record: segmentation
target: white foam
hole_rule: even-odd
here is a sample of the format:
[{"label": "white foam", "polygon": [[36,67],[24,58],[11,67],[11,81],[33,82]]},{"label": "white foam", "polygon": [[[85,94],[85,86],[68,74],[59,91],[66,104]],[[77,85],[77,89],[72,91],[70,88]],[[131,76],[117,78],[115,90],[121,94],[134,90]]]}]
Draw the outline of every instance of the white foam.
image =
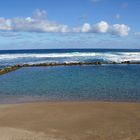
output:
[{"label": "white foam", "polygon": [[[1,61],[6,60],[23,59],[28,58],[26,59],[35,58],[46,58],[47,61],[47,58],[71,58],[70,61],[75,61],[75,59],[78,59],[78,61],[85,59],[102,59],[106,61],[122,62],[123,61],[140,61],[140,52],[74,52],[70,53],[53,53],[37,54],[28,53],[20,54],[0,54],[0,59]],[[67,61],[69,61],[68,59]]]},{"label": "white foam", "polygon": [[95,53],[83,53],[76,52],[72,53],[53,53],[39,54],[26,54],[28,53],[22,54],[4,54],[0,55],[0,59],[10,59],[25,58],[55,58],[59,57],[57,58],[68,57],[81,57],[79,56],[83,57],[90,56],[95,56]]}]

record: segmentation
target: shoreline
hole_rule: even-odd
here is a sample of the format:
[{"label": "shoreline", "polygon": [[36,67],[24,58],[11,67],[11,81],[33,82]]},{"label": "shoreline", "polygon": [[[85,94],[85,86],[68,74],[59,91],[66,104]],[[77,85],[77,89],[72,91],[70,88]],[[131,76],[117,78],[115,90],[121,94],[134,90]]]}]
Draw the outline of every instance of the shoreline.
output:
[{"label": "shoreline", "polygon": [[0,105],[9,104],[9,105],[12,104],[10,105],[15,104],[26,104],[30,103],[28,104],[33,103],[45,103],[43,102],[48,103],[78,103],[76,102],[81,103],[125,103],[132,104],[130,103],[134,104],[133,103],[135,104],[140,103],[140,100],[121,100],[117,99],[119,100],[115,99],[114,100],[108,99],[62,99],[64,98],[60,99],[49,99],[48,97],[44,96],[19,96],[13,95],[9,96],[3,95],[4,96],[0,96]]},{"label": "shoreline", "polygon": [[30,140],[47,140],[45,139],[52,140],[86,140],[84,139],[91,140],[124,140],[122,139],[130,140],[135,139],[140,139],[140,132],[139,134],[140,126],[140,103],[113,102],[35,102],[33,103],[11,104],[0,104],[0,134],[1,140],[23,139]]},{"label": "shoreline", "polygon": [[[53,100],[39,99],[23,100],[21,100],[17,101],[17,98],[11,101],[9,98],[9,101],[5,102],[6,101],[1,102],[0,100],[0,106],[3,105],[14,105],[18,104],[16,105],[29,104],[44,103],[106,103],[104,104],[108,103],[123,104],[140,104],[140,101],[127,101],[111,100]],[[25,98],[29,98],[31,97],[27,97]],[[7,98],[6,96],[5,98]]]}]

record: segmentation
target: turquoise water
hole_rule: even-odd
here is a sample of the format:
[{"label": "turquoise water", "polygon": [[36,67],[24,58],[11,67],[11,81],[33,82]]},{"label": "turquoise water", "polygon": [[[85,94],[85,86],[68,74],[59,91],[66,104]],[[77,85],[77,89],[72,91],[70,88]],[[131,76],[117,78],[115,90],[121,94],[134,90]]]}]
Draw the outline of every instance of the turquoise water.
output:
[{"label": "turquoise water", "polygon": [[0,76],[0,102],[19,102],[39,100],[57,101],[64,100],[74,100],[90,101],[94,100],[99,101],[129,101],[140,102],[140,65],[103,65],[101,66],[69,66],[47,67],[39,67],[23,68],[13,72]]}]

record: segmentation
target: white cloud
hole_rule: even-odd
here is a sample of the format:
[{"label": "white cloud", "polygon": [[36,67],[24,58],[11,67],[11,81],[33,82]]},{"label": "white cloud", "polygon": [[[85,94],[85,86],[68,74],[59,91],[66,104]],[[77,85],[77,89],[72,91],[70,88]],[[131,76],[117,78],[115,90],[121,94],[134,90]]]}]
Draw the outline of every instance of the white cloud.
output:
[{"label": "white cloud", "polygon": [[86,32],[99,33],[106,33],[108,30],[109,26],[107,22],[103,21],[100,22],[94,25],[90,25],[89,23],[86,23],[79,27],[75,28],[74,29],[75,32],[84,32],[82,33]]},{"label": "white cloud", "polygon": [[111,28],[111,33],[115,35],[123,36],[127,36],[129,33],[130,29],[131,28],[124,24],[114,24]]},{"label": "white cloud", "polygon": [[16,31],[34,32],[55,32],[64,33],[71,32],[80,33],[78,32],[85,33],[93,33],[104,34],[108,34],[122,36],[127,36],[129,32],[130,29],[131,28],[124,24],[119,24],[109,25],[106,21],[102,21],[96,24],[91,25],[90,23],[86,23],[81,26],[72,28],[69,28],[68,25],[60,24],[50,21],[47,19],[47,15],[46,11],[42,10],[36,10],[31,17],[18,17],[10,19],[0,18],[0,31]]},{"label": "white cloud", "polygon": [[45,19],[46,20],[42,19],[44,20],[40,19],[34,19],[30,17],[26,17],[28,18],[16,18],[12,19],[12,29],[15,31],[22,31],[37,32],[67,32],[68,30],[68,26],[66,25],[57,24],[53,22],[51,22]]},{"label": "white cloud", "polygon": [[3,30],[1,31],[6,30],[11,30],[11,20],[3,18],[0,17],[0,30]]},{"label": "white cloud", "polygon": [[129,34],[130,28],[130,27],[124,24],[118,24],[110,25],[106,22],[104,21],[102,21],[94,25],[91,25],[87,23],[83,24],[84,25],[76,28],[74,28],[74,32],[81,32],[85,33],[83,32],[88,32],[102,34],[108,34],[120,36],[127,36]]},{"label": "white cloud", "polygon": [[44,10],[43,10],[38,9],[34,11],[33,14],[33,18],[38,19],[43,19],[47,18],[47,12]]},{"label": "white cloud", "polygon": [[77,27],[72,30],[75,32],[81,32],[86,33],[91,31],[91,25],[88,23],[83,24],[81,27]]},{"label": "white cloud", "polygon": [[54,22],[52,22],[47,19],[47,15],[46,11],[36,10],[33,14],[33,16],[31,17],[22,18],[24,17],[18,17],[10,19],[0,18],[0,30],[7,31],[11,30],[14,31],[21,31],[38,32],[68,32],[69,30],[67,25],[64,25],[58,24]]},{"label": "white cloud", "polygon": [[102,21],[98,23],[97,23],[95,27],[97,31],[97,32],[101,33],[105,33],[108,32],[109,26],[107,22],[103,21]]},{"label": "white cloud", "polygon": [[88,32],[92,29],[91,28],[90,24],[86,23],[85,23],[82,28],[82,32]]}]

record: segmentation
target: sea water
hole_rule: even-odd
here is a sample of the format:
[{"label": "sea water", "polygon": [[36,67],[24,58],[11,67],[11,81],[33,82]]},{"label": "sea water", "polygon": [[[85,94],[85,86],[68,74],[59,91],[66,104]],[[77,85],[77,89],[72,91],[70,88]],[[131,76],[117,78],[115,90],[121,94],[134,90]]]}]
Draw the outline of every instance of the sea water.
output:
[{"label": "sea water", "polygon": [[6,50],[0,51],[0,69],[5,67],[17,64],[30,64],[49,63],[54,62],[61,63],[65,62],[69,63],[74,62],[93,62],[97,61],[104,62],[121,62],[125,61],[140,62],[140,50],[133,49],[48,49],[44,50],[39,49],[41,50]]},{"label": "sea water", "polygon": [[16,71],[9,73],[0,76],[0,103],[11,102],[15,103],[15,102],[38,101],[42,100],[49,101],[117,101],[136,102],[140,102],[140,65],[131,65],[123,64],[125,65],[116,65],[112,65],[90,66],[67,66],[45,67],[38,67],[22,68]]}]

